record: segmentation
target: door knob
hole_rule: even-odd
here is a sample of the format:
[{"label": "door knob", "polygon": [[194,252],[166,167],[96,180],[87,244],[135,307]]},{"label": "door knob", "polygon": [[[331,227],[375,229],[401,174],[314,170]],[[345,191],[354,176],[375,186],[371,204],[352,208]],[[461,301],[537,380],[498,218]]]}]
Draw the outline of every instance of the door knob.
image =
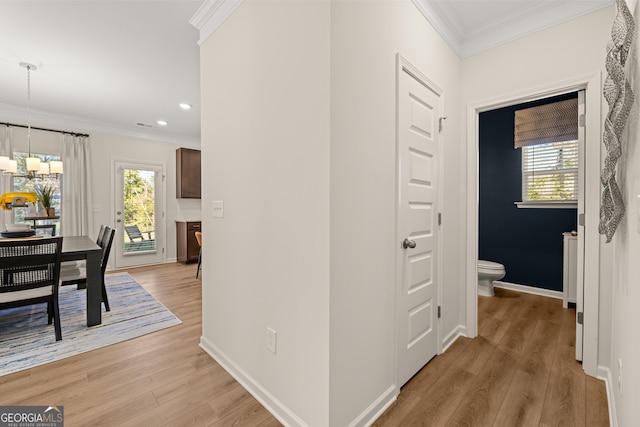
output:
[{"label": "door knob", "polygon": [[402,245],[404,249],[411,248],[415,248],[416,246],[416,245],[415,241],[405,238],[403,241]]}]

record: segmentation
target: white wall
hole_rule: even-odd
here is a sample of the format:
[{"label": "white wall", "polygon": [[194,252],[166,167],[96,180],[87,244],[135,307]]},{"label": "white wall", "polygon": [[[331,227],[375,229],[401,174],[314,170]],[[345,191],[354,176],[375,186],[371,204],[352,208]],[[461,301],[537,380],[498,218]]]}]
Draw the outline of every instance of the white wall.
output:
[{"label": "white wall", "polygon": [[[73,128],[78,132],[90,134],[91,167],[93,204],[101,211],[93,213],[93,222],[96,236],[100,224],[115,225],[112,205],[114,198],[112,187],[112,159],[136,162],[150,162],[166,164],[166,214],[163,220],[166,228],[166,262],[176,261],[176,234],[175,219],[200,220],[200,200],[176,199],[175,182],[175,151],[178,145],[146,139]],[[32,130],[31,152],[47,154],[60,154],[62,149],[60,135],[55,133]],[[28,151],[26,130],[21,128],[14,128],[14,151]],[[109,269],[115,264],[111,256],[109,264]],[[65,129],[65,123],[60,123],[58,128]],[[57,128],[50,125],[44,125],[44,127]],[[65,168],[72,167],[65,164]]]},{"label": "white wall", "polygon": [[[461,215],[460,124],[458,84],[460,62],[410,2],[352,2],[348,1],[270,2],[245,1],[201,47],[203,162],[203,179],[210,183],[203,191],[204,212],[213,200],[224,200],[225,218],[220,220],[204,215],[206,272],[203,276],[203,334],[201,344],[285,422],[292,425],[363,425],[395,397],[395,257],[396,162],[395,158],[396,54],[400,52],[444,90],[446,123],[444,160],[446,168],[444,218],[444,336],[458,332],[461,322]],[[278,353],[274,356],[265,349],[265,333],[268,326],[278,331]]]},{"label": "white wall", "polygon": [[375,2],[333,1],[331,8],[331,259],[331,426],[345,426],[360,415],[375,401],[388,399],[395,390],[395,339],[396,253],[399,243],[396,239],[396,53],[400,53],[444,91],[445,116],[444,149],[444,222],[442,236],[444,240],[443,305],[443,336],[449,336],[462,322],[459,301],[463,284],[460,240],[461,218],[460,148],[459,75],[460,61],[411,2]]},{"label": "white wall", "polygon": [[[638,330],[638,307],[640,303],[640,262],[640,198],[640,133],[638,127],[640,88],[638,29],[640,12],[640,3],[635,0],[626,0],[636,19],[636,38],[626,67],[636,98],[629,122],[624,134],[623,155],[618,168],[619,172],[618,177],[625,200],[627,211],[611,244],[614,248],[613,297],[613,310],[611,368],[611,379],[616,410],[617,426],[629,426],[637,424],[638,404],[640,400],[640,342]],[[620,360],[623,369],[618,369]]]},{"label": "white wall", "polygon": [[[203,329],[201,345],[288,424],[328,425],[329,361],[329,24],[330,3],[322,1],[294,2],[268,1],[245,1],[217,31],[201,45],[201,77],[203,187]],[[277,330],[277,354],[270,353],[266,347],[266,327]],[[224,219],[213,219],[208,213],[213,200],[224,200]]]},{"label": "white wall", "polygon": [[[100,224],[108,224],[115,225],[113,208],[114,196],[112,188],[114,171],[112,169],[112,161],[148,162],[165,165],[166,176],[165,181],[165,202],[166,210],[164,218],[158,217],[158,221],[164,221],[166,235],[165,242],[165,262],[173,262],[177,260],[176,247],[176,220],[201,220],[201,200],[181,199],[176,199],[176,164],[175,155],[178,145],[133,137],[94,132],[90,132],[91,149],[93,200],[93,205],[100,205],[100,212],[93,213],[94,228],[98,229]],[[114,264],[111,256],[110,266]]]}]

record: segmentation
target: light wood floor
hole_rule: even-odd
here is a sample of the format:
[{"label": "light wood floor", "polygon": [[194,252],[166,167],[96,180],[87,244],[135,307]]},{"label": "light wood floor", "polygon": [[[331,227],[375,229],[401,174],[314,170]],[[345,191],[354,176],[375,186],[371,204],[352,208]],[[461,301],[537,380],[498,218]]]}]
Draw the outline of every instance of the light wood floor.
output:
[{"label": "light wood floor", "polygon": [[[182,320],[182,324],[138,338],[36,368],[0,377],[0,405],[64,405],[66,426],[280,426],[278,422],[206,353],[197,346],[201,335],[201,282],[195,278],[195,265],[184,266],[176,263],[128,270],[135,279]],[[404,387],[397,401],[377,422],[377,426],[442,426],[446,425],[505,426],[608,426],[606,394],[603,383],[583,374],[580,364],[573,360],[574,345],[573,326],[575,310],[564,310],[558,300],[499,290],[498,298],[479,298],[479,337],[474,340],[459,338],[446,353],[435,358]]]},{"label": "light wood floor", "polygon": [[478,297],[479,336],[475,339],[460,338],[443,354],[435,358],[403,387],[397,402],[373,425],[380,426],[480,426],[484,427],[573,426],[608,426],[608,407],[604,382],[585,375],[579,362],[575,361],[575,309],[563,309],[561,300],[537,296],[496,288],[496,298]]},{"label": "light wood floor", "polygon": [[183,323],[145,336],[0,378],[0,405],[64,405],[65,426],[132,426],[280,426],[276,419],[267,411],[209,356],[198,346],[201,333],[201,280],[195,279],[196,266],[174,263],[151,267],[128,269],[129,273],[155,297],[176,315]]}]

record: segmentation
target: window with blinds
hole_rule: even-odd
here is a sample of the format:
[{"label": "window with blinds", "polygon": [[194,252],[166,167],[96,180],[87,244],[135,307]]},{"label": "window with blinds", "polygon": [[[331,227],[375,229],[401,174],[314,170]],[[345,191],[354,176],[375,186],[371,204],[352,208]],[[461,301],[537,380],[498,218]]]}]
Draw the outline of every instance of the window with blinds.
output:
[{"label": "window with blinds", "polygon": [[577,201],[578,195],[578,140],[574,140],[527,146],[522,148],[522,196],[524,202],[539,201]]},{"label": "window with blinds", "polygon": [[578,100],[576,98],[516,111],[515,116],[515,148],[522,148],[522,202],[529,203],[552,202],[576,202],[578,198],[578,158],[579,154],[578,131]]}]

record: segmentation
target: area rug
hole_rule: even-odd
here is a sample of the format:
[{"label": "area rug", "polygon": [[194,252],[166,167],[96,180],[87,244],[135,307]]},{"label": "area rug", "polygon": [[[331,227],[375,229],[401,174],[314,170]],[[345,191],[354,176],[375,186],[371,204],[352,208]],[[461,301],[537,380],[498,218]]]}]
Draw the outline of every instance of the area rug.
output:
[{"label": "area rug", "polygon": [[0,376],[5,375],[51,362],[137,337],[182,323],[179,319],[153,297],[127,273],[106,274],[105,279],[111,311],[102,311],[102,324],[91,327],[86,326],[86,290],[79,290],[74,286],[60,287],[59,298],[62,334],[62,341],[55,342],[54,326],[47,324],[46,303],[4,310],[0,310]]}]

